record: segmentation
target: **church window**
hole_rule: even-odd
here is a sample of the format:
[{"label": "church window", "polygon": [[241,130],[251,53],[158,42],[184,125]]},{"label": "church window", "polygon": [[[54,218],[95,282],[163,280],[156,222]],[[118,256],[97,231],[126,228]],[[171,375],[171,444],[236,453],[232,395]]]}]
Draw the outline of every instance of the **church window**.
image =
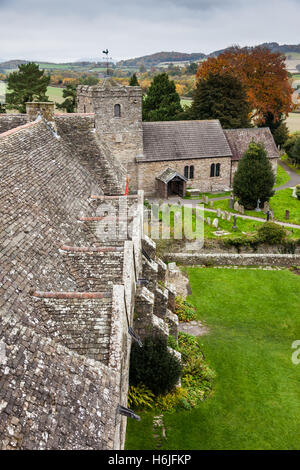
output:
[{"label": "church window", "polygon": [[210,177],[214,177],[215,175],[215,164],[211,164],[210,171]]},{"label": "church window", "polygon": [[116,104],[115,106],[114,104],[114,116],[117,117],[121,117],[121,108],[120,104]]},{"label": "church window", "polygon": [[219,162],[216,166],[216,177],[219,177],[220,175],[220,164]]},{"label": "church window", "polygon": [[190,179],[193,179],[194,177],[194,166],[192,166],[194,165],[190,166]]},{"label": "church window", "polygon": [[188,178],[189,176],[189,168],[190,167],[186,166],[184,168],[184,174],[185,178]]}]

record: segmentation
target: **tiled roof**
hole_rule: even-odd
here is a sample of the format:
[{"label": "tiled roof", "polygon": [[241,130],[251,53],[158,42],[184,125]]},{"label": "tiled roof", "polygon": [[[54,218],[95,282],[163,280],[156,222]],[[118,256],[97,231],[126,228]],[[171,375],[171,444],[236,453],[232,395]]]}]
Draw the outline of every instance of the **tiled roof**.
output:
[{"label": "tiled roof", "polygon": [[[0,242],[0,375],[2,382],[0,389],[0,449],[113,449],[116,413],[120,395],[117,373],[108,366],[111,355],[109,333],[112,328],[112,300],[107,294],[114,282],[111,273],[122,267],[119,251],[93,253],[90,247],[98,248],[98,241],[85,224],[77,222],[80,215],[94,215],[95,210],[89,198],[91,194],[101,194],[100,177],[95,177],[97,167],[92,154],[93,144],[80,159],[67,138],[67,128],[60,119],[59,127],[61,138],[57,139],[42,120],[4,134],[0,137],[1,219]],[[84,269],[84,274],[92,272],[96,291],[92,292],[83,274]],[[78,247],[78,253],[61,252],[59,248],[66,245]],[[101,279],[95,280],[95,266],[101,266]],[[76,125],[86,126],[71,117],[76,139]],[[103,266],[109,263],[109,269],[105,278]],[[84,136],[92,135],[87,128]],[[99,285],[103,277],[105,285]]]},{"label": "tiled roof", "polygon": [[169,168],[167,169],[157,177],[157,179],[165,183],[167,183],[177,176],[183,180],[188,182],[187,178],[186,178],[175,170]]},{"label": "tiled roof", "polygon": [[231,151],[219,120],[208,120],[206,121],[182,121],[160,122],[144,122],[143,127],[144,155],[137,158],[137,161],[153,161],[182,160],[186,159],[231,156]]},{"label": "tiled roof", "polygon": [[273,137],[269,129],[270,128],[251,128],[247,129],[242,129],[224,130],[233,155],[232,160],[236,161],[241,159],[243,155],[246,151],[250,143],[253,141],[257,143],[263,143],[267,151],[269,158],[278,158],[279,156],[277,148]]}]

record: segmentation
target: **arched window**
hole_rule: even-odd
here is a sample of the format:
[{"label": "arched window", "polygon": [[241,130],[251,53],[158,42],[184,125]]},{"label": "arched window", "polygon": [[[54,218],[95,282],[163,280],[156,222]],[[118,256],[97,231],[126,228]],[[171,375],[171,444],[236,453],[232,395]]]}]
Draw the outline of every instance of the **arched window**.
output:
[{"label": "arched window", "polygon": [[188,178],[189,176],[189,168],[190,167],[186,166],[184,168],[184,174],[185,178]]},{"label": "arched window", "polygon": [[211,164],[210,171],[210,177],[214,177],[215,175],[215,164]]},{"label": "arched window", "polygon": [[121,117],[121,108],[120,104],[116,104],[115,106],[114,104],[114,116],[117,117]]},{"label": "arched window", "polygon": [[190,166],[190,179],[193,179],[194,177],[194,166],[192,166],[194,165]]},{"label": "arched window", "polygon": [[216,177],[219,177],[220,175],[220,163],[216,164]]}]

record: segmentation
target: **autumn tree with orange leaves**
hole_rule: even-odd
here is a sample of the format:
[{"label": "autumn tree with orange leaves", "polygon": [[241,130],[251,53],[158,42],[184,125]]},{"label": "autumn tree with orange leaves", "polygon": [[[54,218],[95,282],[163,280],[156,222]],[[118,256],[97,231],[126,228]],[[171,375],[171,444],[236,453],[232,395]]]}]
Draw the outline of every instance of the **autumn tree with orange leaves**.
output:
[{"label": "autumn tree with orange leaves", "polygon": [[253,123],[258,126],[270,125],[275,130],[281,123],[283,118],[289,114],[293,110],[292,97],[293,90],[290,84],[288,73],[285,66],[285,57],[278,53],[273,53],[269,49],[261,47],[256,47],[251,49],[235,47],[216,57],[212,57],[200,64],[195,78],[199,81],[207,79],[212,74],[229,74],[237,78],[245,86],[250,106],[252,111],[251,118]]}]

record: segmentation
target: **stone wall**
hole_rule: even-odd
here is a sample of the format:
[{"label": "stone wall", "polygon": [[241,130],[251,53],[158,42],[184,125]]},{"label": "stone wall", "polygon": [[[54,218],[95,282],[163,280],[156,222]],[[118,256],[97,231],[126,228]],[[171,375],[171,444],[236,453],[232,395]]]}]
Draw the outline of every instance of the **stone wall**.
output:
[{"label": "stone wall", "polygon": [[[156,177],[168,168],[172,168],[184,176],[184,167],[187,165],[194,165],[194,179],[189,179],[186,186],[192,188],[205,192],[229,189],[230,185],[231,157],[224,157],[222,158],[205,158],[189,160],[174,160],[170,161],[150,162],[146,163],[142,162],[137,162],[138,187],[143,189],[146,196],[155,195],[157,187],[156,186]],[[210,166],[214,163],[221,163],[220,177],[216,177],[210,178]]]},{"label": "stone wall", "polygon": [[[100,142],[106,146],[114,159],[122,164],[130,176],[130,184],[131,190],[136,191],[138,188],[136,178],[136,167],[135,160],[136,156],[143,153],[142,109],[142,92],[140,87],[125,87],[117,84],[111,85],[110,81],[104,81],[103,86],[88,87],[84,86],[78,87],[78,108],[79,112],[95,112],[95,126]],[[114,109],[115,105],[120,105],[120,116],[115,116]]]},{"label": "stone wall", "polygon": [[194,254],[182,253],[167,253],[165,259],[169,262],[177,262],[178,264],[189,265],[230,265],[234,266],[236,265],[249,266],[253,265],[255,266],[259,265],[266,266],[281,266],[285,267],[296,266],[300,264],[300,254],[244,254],[222,253],[199,254],[199,253]]},{"label": "stone wall", "polygon": [[28,123],[28,118],[27,114],[0,114],[0,134],[1,134],[10,130],[26,124]]}]

